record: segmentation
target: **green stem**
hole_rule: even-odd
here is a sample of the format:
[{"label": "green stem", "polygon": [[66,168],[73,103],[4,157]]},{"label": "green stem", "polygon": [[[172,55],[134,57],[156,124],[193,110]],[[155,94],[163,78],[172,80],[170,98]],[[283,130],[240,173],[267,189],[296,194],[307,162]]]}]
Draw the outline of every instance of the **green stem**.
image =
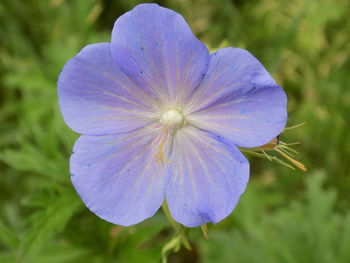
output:
[{"label": "green stem", "polygon": [[180,238],[182,242],[182,243],[186,249],[191,250],[191,247],[189,242],[185,234],[183,227],[173,219],[171,215],[166,202],[164,202],[162,206],[164,213],[172,226],[176,231]]}]

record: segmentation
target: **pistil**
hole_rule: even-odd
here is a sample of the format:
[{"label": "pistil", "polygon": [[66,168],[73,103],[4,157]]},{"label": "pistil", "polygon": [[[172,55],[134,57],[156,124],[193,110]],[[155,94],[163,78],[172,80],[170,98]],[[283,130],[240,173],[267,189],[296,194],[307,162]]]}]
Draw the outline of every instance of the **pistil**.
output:
[{"label": "pistil", "polygon": [[157,154],[152,156],[158,160],[155,160],[161,162],[163,168],[165,163],[170,163],[170,159],[169,161],[164,154],[164,146],[167,141],[173,134],[177,130],[183,126],[184,122],[184,118],[180,111],[179,111],[175,109],[169,109],[162,114],[160,119],[160,123],[163,125],[162,130],[155,141],[156,147],[158,147],[158,151]]}]

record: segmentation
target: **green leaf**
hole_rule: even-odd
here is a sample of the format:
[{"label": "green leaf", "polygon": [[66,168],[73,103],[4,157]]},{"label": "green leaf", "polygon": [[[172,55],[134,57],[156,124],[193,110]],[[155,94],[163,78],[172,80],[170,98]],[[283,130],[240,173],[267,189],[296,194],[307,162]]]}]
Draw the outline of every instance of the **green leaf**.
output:
[{"label": "green leaf", "polygon": [[19,240],[16,232],[7,227],[1,219],[0,220],[0,243],[9,248],[15,250],[17,250],[19,245]]},{"label": "green leaf", "polygon": [[48,199],[44,201],[47,205],[46,207],[34,213],[29,219],[30,226],[21,239],[20,250],[20,259],[22,263],[33,257],[46,243],[53,235],[63,230],[66,224],[72,216],[79,206],[81,202],[74,192],[66,191],[59,195],[48,197]]}]

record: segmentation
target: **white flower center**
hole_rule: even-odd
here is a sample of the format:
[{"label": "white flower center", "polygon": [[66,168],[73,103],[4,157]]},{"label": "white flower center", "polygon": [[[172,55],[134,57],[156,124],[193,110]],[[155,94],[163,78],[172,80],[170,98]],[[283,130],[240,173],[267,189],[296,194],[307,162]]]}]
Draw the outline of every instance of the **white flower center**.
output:
[{"label": "white flower center", "polygon": [[161,118],[161,122],[162,122],[168,127],[172,129],[177,129],[181,127],[184,121],[183,115],[177,110],[173,109],[170,109],[168,110],[162,114]]}]

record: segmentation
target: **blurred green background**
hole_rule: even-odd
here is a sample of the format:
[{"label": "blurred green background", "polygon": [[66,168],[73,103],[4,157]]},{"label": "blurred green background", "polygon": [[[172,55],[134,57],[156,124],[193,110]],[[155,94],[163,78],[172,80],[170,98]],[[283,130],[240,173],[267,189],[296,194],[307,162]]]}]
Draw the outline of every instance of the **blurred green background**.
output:
[{"label": "blurred green background", "polygon": [[[350,113],[350,1],[332,0],[238,0],[165,0],[156,2],[181,13],[186,19],[196,35],[212,49],[227,46],[245,47],[260,60],[284,88],[289,98],[289,126],[305,121],[304,127],[281,134],[285,142],[301,141],[301,145],[296,148],[302,153],[297,158],[308,166],[308,173],[294,171],[266,160],[251,159],[252,174],[250,183],[237,208],[230,217],[216,225],[209,225],[209,240],[204,239],[199,228],[187,231],[193,247],[191,252],[184,249],[169,255],[168,262],[195,263],[243,263],[247,262],[350,263],[350,131],[349,127]],[[74,142],[77,137],[63,122],[57,103],[56,83],[58,75],[65,62],[87,44],[109,40],[112,27],[116,18],[141,2],[133,0],[80,0],[1,0],[0,5],[0,262],[71,263],[102,263],[117,262],[126,263],[161,262],[162,246],[172,238],[173,231],[162,212],[138,225],[126,228],[115,226],[101,220],[87,210],[76,194],[70,182],[68,160]]]}]

